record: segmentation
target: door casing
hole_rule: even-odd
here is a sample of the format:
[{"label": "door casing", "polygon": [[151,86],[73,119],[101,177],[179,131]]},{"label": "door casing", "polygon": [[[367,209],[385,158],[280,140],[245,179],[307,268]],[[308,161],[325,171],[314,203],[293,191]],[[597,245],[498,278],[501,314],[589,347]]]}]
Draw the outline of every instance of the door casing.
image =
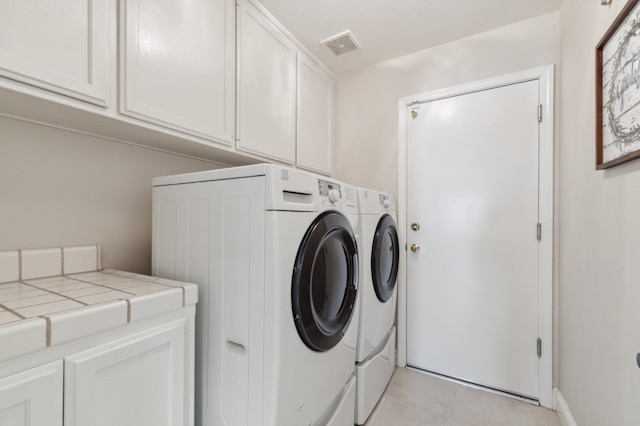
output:
[{"label": "door casing", "polygon": [[554,65],[548,65],[536,68],[452,87],[400,98],[398,103],[399,121],[398,231],[399,245],[406,248],[400,251],[400,266],[398,274],[398,355],[397,360],[398,366],[405,367],[407,355],[407,279],[406,275],[407,181],[408,107],[414,103],[421,103],[475,92],[527,81],[538,80],[540,85],[540,102],[542,109],[540,128],[539,169],[539,219],[542,226],[538,266],[539,276],[539,335],[542,340],[542,349],[538,380],[540,405],[552,409],[553,403],[553,245],[554,238],[553,221],[554,175],[554,148],[553,144],[554,120]]}]

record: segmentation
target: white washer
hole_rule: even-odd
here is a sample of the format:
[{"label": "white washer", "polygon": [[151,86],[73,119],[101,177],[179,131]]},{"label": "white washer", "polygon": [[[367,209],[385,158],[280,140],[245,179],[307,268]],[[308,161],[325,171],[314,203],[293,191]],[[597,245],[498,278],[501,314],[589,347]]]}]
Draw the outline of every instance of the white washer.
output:
[{"label": "white washer", "polygon": [[271,426],[352,425],[355,406],[355,381],[354,370],[357,335],[358,305],[356,296],[358,283],[357,226],[357,197],[355,188],[318,175],[273,165],[256,165],[158,178],[153,180],[153,273],[159,276],[199,284],[199,294],[196,318],[196,424],[204,426],[221,425],[266,425]]},{"label": "white washer", "polygon": [[396,225],[396,217],[394,199],[389,195],[359,187],[358,196],[360,219],[360,238],[359,242],[361,258],[360,285],[359,295],[360,314],[357,349],[356,382],[356,405],[355,420],[357,424],[364,424],[382,395],[393,373],[395,366],[395,357],[396,329],[394,325],[396,312],[396,283],[399,261],[399,246]]}]

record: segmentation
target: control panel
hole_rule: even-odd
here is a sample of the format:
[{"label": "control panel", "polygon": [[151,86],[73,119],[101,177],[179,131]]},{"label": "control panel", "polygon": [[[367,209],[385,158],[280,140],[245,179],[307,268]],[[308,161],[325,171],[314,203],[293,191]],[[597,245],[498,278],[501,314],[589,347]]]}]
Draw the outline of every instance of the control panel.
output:
[{"label": "control panel", "polygon": [[335,203],[341,200],[342,196],[341,186],[336,183],[318,179],[318,183],[319,191],[320,196],[328,197],[331,203]]},{"label": "control panel", "polygon": [[390,209],[392,206],[392,200],[390,196],[382,194],[379,194],[380,205],[385,209]]}]

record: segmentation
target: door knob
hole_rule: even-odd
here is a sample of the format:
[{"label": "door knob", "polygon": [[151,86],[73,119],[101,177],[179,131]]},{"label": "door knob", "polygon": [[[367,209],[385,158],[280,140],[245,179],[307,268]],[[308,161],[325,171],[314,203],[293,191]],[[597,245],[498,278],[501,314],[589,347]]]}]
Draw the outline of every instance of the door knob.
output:
[{"label": "door knob", "polygon": [[420,229],[420,224],[416,222],[413,222],[410,226],[413,231],[416,231]]},{"label": "door knob", "polygon": [[414,243],[415,244],[412,244],[410,248],[412,252],[416,253],[419,252],[420,249],[419,245]]}]

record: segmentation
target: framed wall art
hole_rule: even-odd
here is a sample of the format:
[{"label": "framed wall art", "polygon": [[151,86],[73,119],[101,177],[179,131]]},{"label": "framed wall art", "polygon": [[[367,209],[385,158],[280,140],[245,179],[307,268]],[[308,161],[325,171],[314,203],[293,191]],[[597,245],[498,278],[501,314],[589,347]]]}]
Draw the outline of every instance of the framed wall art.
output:
[{"label": "framed wall art", "polygon": [[640,0],[630,0],[618,16],[596,47],[596,169],[605,169],[640,157]]}]

